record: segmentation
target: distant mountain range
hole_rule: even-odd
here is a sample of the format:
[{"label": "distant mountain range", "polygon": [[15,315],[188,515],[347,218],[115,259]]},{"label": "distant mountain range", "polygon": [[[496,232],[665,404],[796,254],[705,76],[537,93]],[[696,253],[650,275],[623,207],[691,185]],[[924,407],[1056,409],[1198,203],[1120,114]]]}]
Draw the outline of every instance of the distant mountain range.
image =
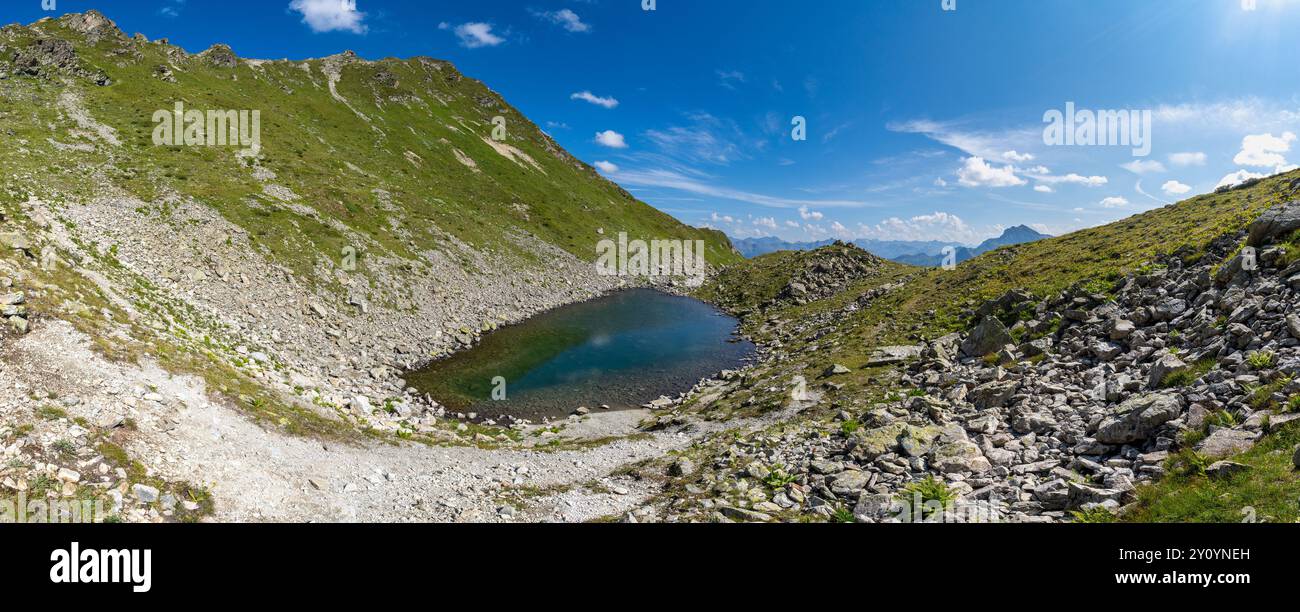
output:
[{"label": "distant mountain range", "polygon": [[[939,241],[888,241],[864,239],[851,241],[857,246],[882,258],[912,265],[933,267],[943,264],[945,247],[955,246],[958,263],[1004,246],[1033,242],[1052,237],[1022,225],[1006,229],[1001,236],[987,240],[974,247],[961,246]],[[788,242],[775,237],[733,239],[734,246],[745,258],[752,258],[769,253],[785,250],[801,251],[812,250],[832,244],[834,240],[814,242]]]}]

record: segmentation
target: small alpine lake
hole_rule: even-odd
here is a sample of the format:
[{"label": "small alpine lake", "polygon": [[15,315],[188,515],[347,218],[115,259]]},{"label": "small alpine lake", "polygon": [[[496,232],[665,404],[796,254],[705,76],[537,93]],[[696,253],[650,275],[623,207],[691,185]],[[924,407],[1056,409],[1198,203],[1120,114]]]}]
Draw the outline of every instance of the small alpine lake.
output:
[{"label": "small alpine lake", "polygon": [[691,388],[698,381],[726,369],[739,368],[754,351],[753,344],[736,336],[738,321],[704,302],[648,289],[631,289],[549,311],[485,336],[480,344],[408,374],[407,383],[453,410],[491,418],[504,415],[535,421],[565,417],[581,406],[598,413],[602,404],[620,410],[638,407],[663,395],[674,396]]}]

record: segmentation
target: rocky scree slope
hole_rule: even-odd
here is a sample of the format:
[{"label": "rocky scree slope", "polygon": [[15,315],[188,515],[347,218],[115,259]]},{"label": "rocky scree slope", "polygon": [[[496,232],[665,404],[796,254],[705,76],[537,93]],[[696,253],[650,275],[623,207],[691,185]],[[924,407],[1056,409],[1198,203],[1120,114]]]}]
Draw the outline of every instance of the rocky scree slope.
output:
[{"label": "rocky scree slope", "polygon": [[[696,422],[739,414],[787,413],[779,422],[759,432],[734,431],[699,442],[681,454],[629,468],[635,477],[658,483],[662,492],[634,515],[639,520],[689,521],[833,520],[867,522],[916,520],[1049,522],[1087,520],[1241,520],[1243,511],[1286,523],[1300,517],[1300,478],[1294,472],[1300,402],[1300,173],[1289,173],[1236,190],[1207,195],[1096,230],[987,254],[952,272],[879,274],[847,283],[831,274],[821,278],[832,297],[804,304],[773,302],[781,276],[765,277],[761,270],[802,271],[837,253],[785,254],[728,271],[700,292],[745,315],[747,329],[764,344],[764,362],[701,386],[694,397],[664,409],[649,427],[691,429]],[[1113,264],[1077,267],[1073,250],[1100,250],[1103,243],[1132,249]],[[1155,249],[1144,244],[1153,231],[1190,223],[1215,233],[1203,241],[1179,232]],[[1004,292],[979,303],[967,297],[992,289]],[[1027,269],[1022,277],[1005,277],[1007,269]]]}]

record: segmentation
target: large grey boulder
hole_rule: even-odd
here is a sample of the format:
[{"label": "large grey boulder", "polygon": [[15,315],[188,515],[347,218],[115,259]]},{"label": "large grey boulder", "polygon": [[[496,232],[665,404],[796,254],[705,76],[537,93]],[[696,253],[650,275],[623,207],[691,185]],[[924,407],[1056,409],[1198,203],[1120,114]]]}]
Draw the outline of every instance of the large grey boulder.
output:
[{"label": "large grey boulder", "polygon": [[980,410],[987,410],[991,408],[999,408],[1005,405],[1016,392],[1019,386],[1019,382],[1015,380],[1005,380],[990,382],[976,387],[970,393],[969,400]]},{"label": "large grey boulder", "polygon": [[1070,509],[1078,509],[1095,505],[1112,505],[1118,508],[1126,493],[1118,489],[1111,489],[1075,482],[1068,483],[1066,507]]},{"label": "large grey boulder", "polygon": [[992,466],[976,444],[967,440],[960,440],[937,448],[932,452],[931,463],[934,469],[942,473],[977,473],[989,470]]},{"label": "large grey boulder", "polygon": [[1182,399],[1178,395],[1158,393],[1152,393],[1132,398],[1117,406],[1099,425],[1094,439],[1104,444],[1126,444],[1146,440],[1161,425],[1178,417],[1182,409]]},{"label": "large grey boulder", "polygon": [[1254,247],[1261,247],[1300,229],[1300,201],[1291,201],[1273,207],[1266,211],[1250,225],[1247,245]]},{"label": "large grey boulder", "polygon": [[970,357],[982,357],[1000,350],[1009,344],[1013,344],[1014,340],[1003,323],[995,317],[986,316],[961,345],[961,352]]}]

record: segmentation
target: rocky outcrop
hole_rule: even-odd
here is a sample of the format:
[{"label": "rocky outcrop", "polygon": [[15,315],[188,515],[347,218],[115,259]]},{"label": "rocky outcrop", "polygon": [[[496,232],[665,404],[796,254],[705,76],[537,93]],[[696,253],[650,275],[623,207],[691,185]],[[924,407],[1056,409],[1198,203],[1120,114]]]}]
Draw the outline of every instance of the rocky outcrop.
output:
[{"label": "rocky outcrop", "polygon": [[1250,225],[1247,245],[1254,247],[1261,247],[1288,236],[1300,229],[1300,201],[1291,201],[1268,210]]},{"label": "rocky outcrop", "polygon": [[967,356],[974,357],[982,357],[996,352],[1015,342],[1006,327],[1000,320],[995,317],[986,315],[961,345],[961,352]]},{"label": "rocky outcrop", "polygon": [[230,47],[224,44],[216,44],[198,55],[210,65],[219,68],[234,68],[238,66],[238,58]]}]

